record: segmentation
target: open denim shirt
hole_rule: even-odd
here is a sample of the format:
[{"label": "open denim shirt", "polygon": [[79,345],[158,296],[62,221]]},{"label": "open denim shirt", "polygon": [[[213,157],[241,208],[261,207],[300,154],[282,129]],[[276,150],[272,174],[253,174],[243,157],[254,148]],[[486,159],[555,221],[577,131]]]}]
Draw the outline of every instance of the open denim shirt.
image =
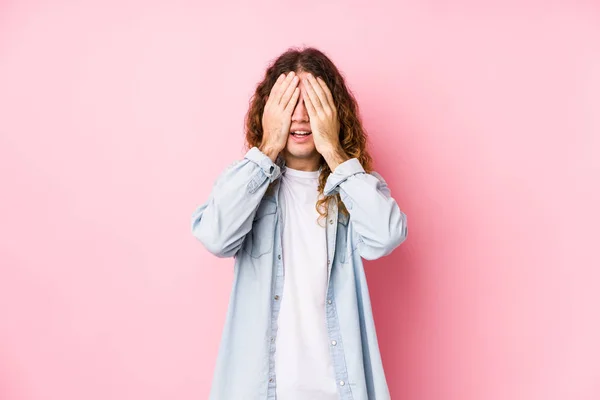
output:
[{"label": "open denim shirt", "polygon": [[[280,154],[275,162],[254,146],[246,154],[223,171],[214,184],[208,199],[193,212],[191,222],[192,234],[216,257],[234,257],[234,279],[211,388],[210,400],[276,400],[276,380],[274,362],[278,318],[285,276],[282,255],[282,236],[278,178],[286,165]],[[357,158],[351,158],[338,165],[325,182],[324,195],[338,192],[350,215],[339,212],[335,197],[329,198],[326,228],[328,271],[326,303],[326,322],[339,397],[343,400],[384,400],[390,397],[379,350],[362,258],[372,260],[389,254],[407,238],[407,216],[399,208],[383,178],[376,172],[366,173]],[[270,182],[275,182],[272,194],[266,194]]]}]

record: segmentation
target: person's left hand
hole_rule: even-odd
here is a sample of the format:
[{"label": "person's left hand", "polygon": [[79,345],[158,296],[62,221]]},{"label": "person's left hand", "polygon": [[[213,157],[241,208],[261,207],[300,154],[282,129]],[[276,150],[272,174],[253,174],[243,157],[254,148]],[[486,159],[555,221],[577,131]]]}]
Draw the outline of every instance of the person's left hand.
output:
[{"label": "person's left hand", "polygon": [[336,107],[334,103],[332,95],[324,80],[319,77],[315,79],[309,72],[302,81],[302,87],[305,103],[310,119],[310,124],[315,145],[317,151],[322,154],[340,147],[339,139],[340,125]]}]

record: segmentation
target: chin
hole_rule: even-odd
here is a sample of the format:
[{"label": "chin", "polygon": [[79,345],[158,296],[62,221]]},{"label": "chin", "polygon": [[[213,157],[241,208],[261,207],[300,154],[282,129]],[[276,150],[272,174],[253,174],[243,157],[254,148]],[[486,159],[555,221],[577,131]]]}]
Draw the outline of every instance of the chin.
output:
[{"label": "chin", "polygon": [[307,158],[312,156],[316,153],[316,149],[314,145],[310,146],[311,145],[302,145],[302,146],[291,144],[293,145],[288,145],[286,149],[288,154],[294,157],[303,158]]}]

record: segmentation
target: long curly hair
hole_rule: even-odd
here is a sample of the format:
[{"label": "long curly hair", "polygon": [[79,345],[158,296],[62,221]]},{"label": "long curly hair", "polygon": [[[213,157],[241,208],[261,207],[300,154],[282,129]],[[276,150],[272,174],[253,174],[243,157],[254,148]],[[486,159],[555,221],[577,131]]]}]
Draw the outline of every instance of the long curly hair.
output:
[{"label": "long curly hair", "polygon": [[[245,147],[246,151],[253,147],[259,147],[263,137],[262,117],[267,97],[280,74],[294,71],[298,73],[303,72],[310,72],[314,77],[320,76],[326,83],[332,94],[340,123],[339,137],[341,146],[350,158],[357,158],[367,173],[372,172],[372,159],[367,149],[367,133],[362,124],[357,103],[352,93],[346,86],[344,78],[340,72],[329,58],[321,51],[313,47],[307,47],[301,48],[291,47],[273,61],[266,70],[263,80],[257,85],[256,89],[249,102],[250,106],[245,118]],[[327,196],[320,196],[315,206],[321,219],[327,217],[327,202],[334,196],[340,212],[349,214],[338,193]],[[327,178],[332,172],[322,156],[320,160],[321,172],[319,178],[318,192],[322,195]],[[267,190],[272,191],[275,182],[271,182]]]}]

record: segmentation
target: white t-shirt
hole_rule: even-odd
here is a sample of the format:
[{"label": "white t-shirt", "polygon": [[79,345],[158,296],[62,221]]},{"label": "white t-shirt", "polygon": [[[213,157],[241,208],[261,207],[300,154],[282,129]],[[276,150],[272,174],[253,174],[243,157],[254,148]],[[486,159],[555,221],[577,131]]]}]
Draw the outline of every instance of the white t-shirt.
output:
[{"label": "white t-shirt", "polygon": [[316,204],[319,194],[317,190],[320,171],[302,171],[286,167],[281,177],[280,199],[283,203],[283,237],[282,248],[285,280],[278,321],[278,328],[275,357],[275,366],[278,400],[338,400],[337,387],[329,347],[325,309],[327,274],[327,256],[324,220],[317,222],[318,214]]}]

